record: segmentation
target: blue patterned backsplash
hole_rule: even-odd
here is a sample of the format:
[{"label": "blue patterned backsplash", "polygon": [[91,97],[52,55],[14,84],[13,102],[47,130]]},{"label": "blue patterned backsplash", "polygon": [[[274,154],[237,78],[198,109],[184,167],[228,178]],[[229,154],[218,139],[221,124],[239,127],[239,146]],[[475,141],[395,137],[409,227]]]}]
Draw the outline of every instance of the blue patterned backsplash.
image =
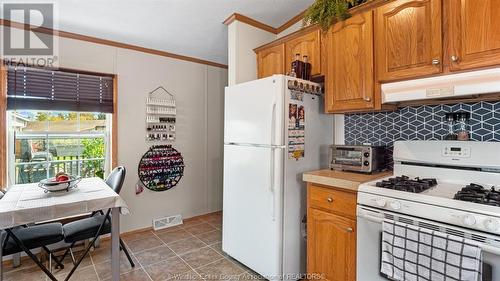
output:
[{"label": "blue patterned backsplash", "polygon": [[375,145],[385,145],[392,146],[393,142],[397,140],[442,140],[447,133],[447,126],[445,122],[445,113],[450,112],[465,111],[471,113],[470,126],[471,130],[470,135],[471,140],[480,141],[500,141],[500,102],[479,102],[475,103],[462,103],[450,105],[436,105],[409,107],[405,107],[393,112],[387,112],[356,114],[345,114],[345,143],[349,145],[357,145],[368,143]]}]

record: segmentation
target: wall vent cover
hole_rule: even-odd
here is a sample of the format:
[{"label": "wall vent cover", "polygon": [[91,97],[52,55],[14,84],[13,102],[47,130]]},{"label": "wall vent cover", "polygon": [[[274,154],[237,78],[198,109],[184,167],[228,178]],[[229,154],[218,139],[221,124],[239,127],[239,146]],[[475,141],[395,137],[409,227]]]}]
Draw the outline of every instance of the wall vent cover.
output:
[{"label": "wall vent cover", "polygon": [[158,230],[167,228],[183,224],[182,216],[180,215],[173,215],[175,216],[171,216],[162,218],[153,219],[153,228],[155,231]]}]

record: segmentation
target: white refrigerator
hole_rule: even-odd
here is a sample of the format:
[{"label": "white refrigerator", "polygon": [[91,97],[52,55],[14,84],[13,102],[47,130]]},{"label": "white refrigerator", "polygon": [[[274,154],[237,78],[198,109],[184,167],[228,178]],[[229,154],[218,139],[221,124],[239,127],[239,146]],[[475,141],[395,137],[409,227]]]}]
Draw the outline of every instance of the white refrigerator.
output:
[{"label": "white refrigerator", "polygon": [[225,93],[223,219],[223,235],[222,248],[227,254],[266,278],[295,280],[300,278],[299,274],[305,273],[306,259],[306,246],[304,217],[306,213],[306,188],[301,175],[306,171],[328,167],[328,148],[333,142],[333,116],[325,114],[323,98],[310,94],[299,94],[288,89],[288,81],[296,78],[280,75],[274,76],[227,87]]}]

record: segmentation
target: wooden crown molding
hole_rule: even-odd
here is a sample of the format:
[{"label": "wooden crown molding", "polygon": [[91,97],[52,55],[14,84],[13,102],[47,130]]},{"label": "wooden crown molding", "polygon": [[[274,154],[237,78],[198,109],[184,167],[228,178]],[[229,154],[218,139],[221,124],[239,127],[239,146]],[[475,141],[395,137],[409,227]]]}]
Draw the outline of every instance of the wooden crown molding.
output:
[{"label": "wooden crown molding", "polygon": [[226,25],[228,25],[235,21],[235,20],[246,23],[247,24],[255,27],[269,32],[275,34],[277,34],[277,29],[273,27],[258,21],[251,18],[238,13],[234,13],[226,19],[223,23]]},{"label": "wooden crown molding", "polygon": [[[182,55],[159,50],[155,49],[147,48],[135,45],[124,43],[114,41],[90,36],[69,32],[58,30],[37,27],[37,32],[55,35],[60,37],[78,40],[104,45],[126,49],[137,51],[150,54],[182,60],[226,69],[229,67],[227,65],[219,63],[196,58]],[[28,24],[6,20],[4,19],[0,19],[0,25],[19,29],[30,30],[35,27]]]},{"label": "wooden crown molding", "polygon": [[[233,21],[237,20],[258,28],[262,29],[275,34],[279,34],[296,23],[302,20],[307,9],[296,15],[280,26],[276,28],[263,23],[238,13],[234,13],[227,18],[223,23],[227,25],[231,24]],[[349,10],[349,13],[354,14],[363,12],[368,10],[373,9],[386,3],[394,1],[395,0],[369,0]]]},{"label": "wooden crown molding", "polygon": [[286,22],[282,25],[276,28],[268,25],[256,20],[246,16],[238,13],[234,13],[227,18],[227,19],[223,21],[223,24],[228,25],[237,20],[244,23],[269,32],[274,34],[278,34],[282,32],[288,28],[302,19],[304,15],[305,11],[304,10]]},{"label": "wooden crown molding", "polygon": [[[273,41],[260,46],[256,48],[254,48],[254,52],[258,52],[265,49],[282,44],[292,39],[296,38],[320,28],[317,24],[305,26],[300,29],[296,31],[279,38]],[[350,9],[349,12],[352,15],[359,14],[376,8],[390,2],[395,1],[396,0],[370,0],[366,2],[355,7]],[[297,22],[303,19],[304,11],[299,14],[280,27],[279,29],[283,29],[279,32],[281,32]]]},{"label": "wooden crown molding", "polygon": [[315,30],[319,29],[319,25],[311,25],[301,28],[301,29],[286,35],[275,40],[265,44],[253,49],[256,53],[265,49],[282,44],[291,40],[295,38],[299,37]]},{"label": "wooden crown molding", "polygon": [[304,10],[289,20],[279,27],[277,29],[278,33],[280,33],[284,31],[296,23],[300,21],[304,18],[304,13],[305,15],[306,10]]}]

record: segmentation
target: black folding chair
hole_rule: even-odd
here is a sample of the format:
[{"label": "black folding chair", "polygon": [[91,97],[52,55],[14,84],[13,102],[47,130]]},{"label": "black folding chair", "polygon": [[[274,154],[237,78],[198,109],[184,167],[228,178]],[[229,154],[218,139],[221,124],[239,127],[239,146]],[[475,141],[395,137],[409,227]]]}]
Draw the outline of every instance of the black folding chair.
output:
[{"label": "black folding chair", "polygon": [[0,260],[0,263],[3,256],[10,255],[24,251],[51,280],[58,281],[51,272],[31,251],[33,249],[40,248],[46,251],[49,255],[49,268],[51,268],[51,261],[54,260],[60,268],[64,268],[64,266],[60,260],[47,248],[48,245],[57,243],[64,239],[62,227],[62,223],[50,223],[26,227],[17,227],[10,229],[6,229],[5,232],[0,233],[0,241],[3,242],[2,253]]},{"label": "black folding chair", "polygon": [[[103,211],[93,212],[90,217],[66,224],[63,227],[64,241],[70,244],[69,248],[66,250],[61,259],[63,261],[67,254],[70,253],[74,264],[75,265],[65,280],[68,280],[84,258],[89,252],[90,248],[94,246],[96,241],[100,235],[109,234],[111,231],[111,223],[110,208],[105,215]],[[125,177],[126,171],[123,166],[116,167],[105,181],[118,195],[120,193]],[[87,246],[83,255],[76,261],[73,254],[72,249],[77,242],[88,239],[92,239],[92,242]],[[132,267],[135,267],[130,255],[124,244],[120,237],[120,250],[124,251]]]}]

